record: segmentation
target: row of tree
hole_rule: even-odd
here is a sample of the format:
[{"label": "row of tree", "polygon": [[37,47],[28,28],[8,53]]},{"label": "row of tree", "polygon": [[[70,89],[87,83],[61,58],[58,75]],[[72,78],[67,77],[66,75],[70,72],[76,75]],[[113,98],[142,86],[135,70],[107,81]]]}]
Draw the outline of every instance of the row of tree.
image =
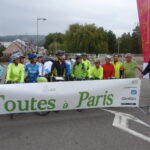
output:
[{"label": "row of tree", "polygon": [[103,53],[117,53],[117,52],[121,53],[125,53],[129,52],[134,53],[141,53],[142,51],[141,42],[141,38],[138,24],[133,30],[132,34],[128,33],[125,33],[120,36],[122,37],[117,38],[115,34],[110,30],[111,31],[107,31],[102,27],[97,27],[93,24],[87,24],[83,25],[79,24],[71,24],[69,28],[65,33],[66,34],[60,33],[51,33],[46,36],[44,45],[46,49],[47,49],[49,53],[54,53],[56,50],[61,49],[71,53],[80,53],[84,52],[89,53],[96,53],[94,54]]}]

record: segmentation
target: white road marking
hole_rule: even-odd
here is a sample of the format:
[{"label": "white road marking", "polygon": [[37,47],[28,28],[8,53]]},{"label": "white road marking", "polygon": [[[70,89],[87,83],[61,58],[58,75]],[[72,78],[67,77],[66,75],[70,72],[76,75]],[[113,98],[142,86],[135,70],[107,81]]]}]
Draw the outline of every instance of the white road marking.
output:
[{"label": "white road marking", "polygon": [[120,112],[109,110],[105,109],[101,109],[103,110],[111,113],[115,115],[112,125],[113,126],[120,129],[133,135],[139,138],[140,138],[145,141],[150,142],[150,137],[147,136],[134,130],[130,129],[128,125],[129,121],[130,120],[131,120],[138,123],[150,128],[150,125],[146,123],[132,115]]}]

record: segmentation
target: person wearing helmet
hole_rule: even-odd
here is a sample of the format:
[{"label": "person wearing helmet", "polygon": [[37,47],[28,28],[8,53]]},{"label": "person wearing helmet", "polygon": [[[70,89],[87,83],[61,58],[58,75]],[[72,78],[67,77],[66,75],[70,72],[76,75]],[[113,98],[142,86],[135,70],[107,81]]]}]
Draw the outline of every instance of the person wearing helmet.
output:
[{"label": "person wearing helmet", "polygon": [[106,63],[104,64],[103,65],[104,76],[102,77],[105,79],[110,79],[115,77],[115,70],[113,64],[110,63],[111,59],[111,56],[110,55],[106,55],[105,59]]},{"label": "person wearing helmet", "polygon": [[62,57],[64,64],[65,62],[66,68],[66,78],[65,76],[66,81],[69,81],[70,79],[71,68],[71,64],[66,61],[66,56],[64,56]]},{"label": "person wearing helmet", "polygon": [[43,77],[44,75],[44,56],[40,54],[38,54],[37,57],[37,64],[39,67],[39,76]]},{"label": "person wearing helmet", "polygon": [[72,65],[75,63],[75,59],[71,58],[72,57],[68,54],[65,54],[65,60],[67,61],[64,61],[68,64],[69,64],[71,70]]},{"label": "person wearing helmet", "polygon": [[53,62],[51,70],[51,74],[54,78],[54,76],[60,77],[64,77],[65,79],[66,75],[66,65],[64,61],[63,60],[64,51],[58,50],[56,53],[57,60]]},{"label": "person wearing helmet", "polygon": [[45,56],[44,63],[44,75],[50,83],[51,80],[50,75],[51,74],[51,70],[53,62],[51,61],[53,61],[52,58],[51,58],[47,56],[46,58]]},{"label": "person wearing helmet", "polygon": [[20,63],[24,66],[26,62],[25,61],[25,56],[24,55],[20,55]]},{"label": "person wearing helmet", "polygon": [[70,54],[69,56],[69,54],[65,54],[65,62],[70,66],[70,70],[72,65]]},{"label": "person wearing helmet", "polygon": [[114,67],[115,71],[115,77],[116,79],[120,79],[122,75],[123,71],[123,66],[122,62],[119,61],[119,55],[118,54],[114,54],[114,58],[113,56],[114,60],[112,63]]},{"label": "person wearing helmet", "polygon": [[30,61],[31,62],[27,64],[25,68],[26,74],[26,82],[28,83],[32,83],[37,82],[37,78],[39,75],[39,66],[36,64],[37,60],[37,55],[33,53],[34,54],[30,54],[28,58]]},{"label": "person wearing helmet", "polygon": [[38,54],[37,57],[37,64],[39,67],[39,77],[37,77],[37,82],[48,82],[47,78],[44,76],[44,56],[42,54]]},{"label": "person wearing helmet", "polygon": [[83,62],[82,64],[82,56],[79,54],[78,53],[75,57],[76,61],[74,65],[72,66],[71,71],[71,77],[74,78],[81,78],[81,79],[89,77],[88,76],[88,72],[86,66],[85,66]]},{"label": "person wearing helmet", "polygon": [[92,79],[103,79],[103,68],[100,64],[100,60],[98,59],[96,59],[95,62],[95,66],[91,67],[89,70],[88,77]]},{"label": "person wearing helmet", "polygon": [[20,55],[17,54],[13,54],[11,57],[12,63],[9,64],[7,69],[6,80],[7,83],[20,83],[24,82],[25,73],[24,66],[18,62],[20,62]]},{"label": "person wearing helmet", "polygon": [[88,61],[88,57],[86,53],[83,53],[82,56],[82,64],[83,62],[86,67],[88,71],[91,67],[91,64],[89,60]]}]

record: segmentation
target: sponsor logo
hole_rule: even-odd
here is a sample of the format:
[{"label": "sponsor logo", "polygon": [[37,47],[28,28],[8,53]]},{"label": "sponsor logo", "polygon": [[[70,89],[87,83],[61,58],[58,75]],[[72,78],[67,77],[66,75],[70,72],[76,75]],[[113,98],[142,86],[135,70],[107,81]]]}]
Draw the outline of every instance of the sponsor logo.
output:
[{"label": "sponsor logo", "polygon": [[121,103],[121,105],[134,105],[135,107],[136,103]]},{"label": "sponsor logo", "polygon": [[133,89],[133,88],[137,89],[137,87],[123,87],[126,89]]},{"label": "sponsor logo", "polygon": [[132,101],[137,99],[134,97],[122,97],[122,100],[127,100]]},{"label": "sponsor logo", "polygon": [[131,90],[131,94],[134,95],[138,94],[137,93],[137,90]]}]

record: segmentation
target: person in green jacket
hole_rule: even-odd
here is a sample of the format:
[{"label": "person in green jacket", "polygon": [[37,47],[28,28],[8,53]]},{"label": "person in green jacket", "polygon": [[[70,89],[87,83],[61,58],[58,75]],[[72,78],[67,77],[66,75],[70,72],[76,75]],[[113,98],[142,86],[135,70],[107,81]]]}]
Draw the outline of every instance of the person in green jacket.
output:
[{"label": "person in green jacket", "polygon": [[19,63],[20,59],[20,55],[16,54],[13,54],[11,57],[12,63],[9,64],[7,69],[6,82],[7,83],[23,83],[24,81],[25,74],[25,70],[23,65]]},{"label": "person in green jacket", "polygon": [[136,61],[132,60],[132,55],[129,53],[128,52],[125,56],[126,60],[123,65],[123,74],[124,78],[136,78],[136,72],[137,68],[141,73],[142,71],[142,70],[139,66]]},{"label": "person in green jacket", "polygon": [[91,67],[91,69],[89,69],[89,72],[88,77],[92,79],[103,79],[103,67],[99,64],[101,64],[99,59],[95,60],[95,66]]},{"label": "person in green jacket", "polygon": [[87,78],[88,76],[88,72],[86,66],[81,62],[82,58],[83,57],[79,54],[77,54],[76,57],[76,61],[74,65],[72,66],[71,71],[71,78]]},{"label": "person in green jacket", "polygon": [[91,62],[87,59],[87,55],[88,54],[84,53],[82,55],[82,62],[86,67],[88,71],[91,67]]}]

